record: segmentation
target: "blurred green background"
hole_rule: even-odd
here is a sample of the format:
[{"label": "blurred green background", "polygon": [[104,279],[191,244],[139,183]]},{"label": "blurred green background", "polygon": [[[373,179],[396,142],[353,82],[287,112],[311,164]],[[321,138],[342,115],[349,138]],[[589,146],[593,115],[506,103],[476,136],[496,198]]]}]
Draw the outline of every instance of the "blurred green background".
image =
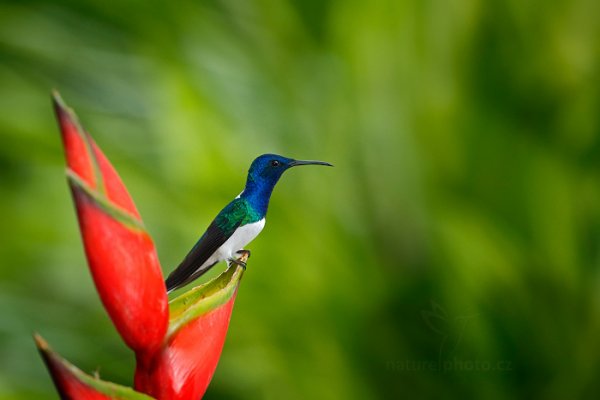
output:
[{"label": "blurred green background", "polygon": [[83,369],[122,384],[132,384],[133,360],[104,314],[87,270],[64,172],[63,150],[49,100],[50,89],[58,88],[124,178],[153,236],[166,274],[176,266],[221,207],[242,190],[246,171],[253,157],[266,152],[333,162],[335,169],[308,168],[289,171],[275,190],[265,231],[250,247],[253,253],[239,293],[223,354],[206,399],[350,399],[383,398],[589,399],[600,397],[600,6],[597,0],[465,1],[414,0],[408,1],[120,1],[2,1],[0,10],[0,399],[53,399],[57,397],[30,335],[38,330],[57,351]]}]

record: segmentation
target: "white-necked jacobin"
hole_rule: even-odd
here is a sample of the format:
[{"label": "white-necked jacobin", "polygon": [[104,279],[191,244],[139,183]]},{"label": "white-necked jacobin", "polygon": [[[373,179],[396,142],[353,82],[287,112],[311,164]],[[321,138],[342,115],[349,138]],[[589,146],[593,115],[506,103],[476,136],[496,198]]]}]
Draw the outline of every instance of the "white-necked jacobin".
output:
[{"label": "white-necked jacobin", "polygon": [[284,172],[291,167],[302,165],[318,165],[333,166],[327,162],[295,160],[274,154],[265,154],[256,158],[252,163],[249,170],[244,190],[220,212],[181,263],[168,277],[166,281],[167,293],[177,289],[191,282],[199,277],[220,261],[225,260],[230,262],[241,263],[234,258],[234,254],[248,251],[242,249],[255,238],[262,230],[265,224],[265,218],[273,189]]}]

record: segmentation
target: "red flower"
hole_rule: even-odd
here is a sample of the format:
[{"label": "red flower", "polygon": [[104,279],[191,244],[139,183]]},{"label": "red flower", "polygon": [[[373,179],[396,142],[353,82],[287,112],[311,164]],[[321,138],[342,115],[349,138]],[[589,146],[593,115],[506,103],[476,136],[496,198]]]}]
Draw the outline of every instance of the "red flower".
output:
[{"label": "red flower", "polygon": [[[65,106],[56,92],[53,97],[56,114],[60,125],[68,168],[67,175],[76,207],[81,233],[90,270],[102,302],[117,330],[126,344],[135,352],[137,363],[135,378],[135,389],[162,399],[198,399],[204,394],[215,370],[224,342],[235,297],[244,270],[235,264],[211,282],[191,290],[168,304],[166,290],[154,243],[145,229],[138,211],[116,171],[87,132],[82,129],[74,113]],[[66,398],[112,398],[101,394],[78,397],[72,394],[90,387],[81,376],[87,376],[51,352],[40,337],[36,340],[59,391]]]},{"label": "red flower", "polygon": [[106,382],[94,377],[87,375],[52,351],[44,339],[38,335],[33,335],[39,351],[46,364],[49,371],[60,395],[62,400],[108,400],[112,399],[127,400],[151,400],[152,398],[129,388]]},{"label": "red flower", "polygon": [[[160,399],[178,400],[197,399],[204,394],[213,375],[223,346],[240,279],[244,269],[234,264],[214,280],[205,285],[195,288],[171,302],[170,307],[171,315],[169,329],[164,346],[147,366],[138,364],[135,379],[135,388]],[[246,255],[240,260],[245,261]]]},{"label": "red flower", "polygon": [[89,265],[98,293],[112,321],[127,345],[142,357],[158,348],[161,344],[168,326],[168,302],[159,262],[152,239],[145,230],[138,212],[119,176],[89,135],[80,126],[75,115],[65,107],[59,96],[54,94],[55,111],[60,124],[68,167],[67,175],[77,210],[80,228]]}]

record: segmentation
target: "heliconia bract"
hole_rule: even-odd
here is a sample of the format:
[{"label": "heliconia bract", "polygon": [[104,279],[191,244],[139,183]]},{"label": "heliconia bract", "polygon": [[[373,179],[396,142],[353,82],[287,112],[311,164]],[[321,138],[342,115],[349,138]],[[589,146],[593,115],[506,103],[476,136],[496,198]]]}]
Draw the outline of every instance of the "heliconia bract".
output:
[{"label": "heliconia bract", "polygon": [[[62,135],[67,163],[67,175],[76,208],[87,261],[99,296],[113,323],[126,345],[134,351],[136,356],[135,387],[137,391],[100,380],[85,374],[52,352],[42,338],[36,335],[36,341],[62,399],[149,399],[148,395],[161,400],[180,400],[201,398],[205,392],[216,368],[224,343],[235,298],[244,268],[234,264],[212,281],[192,289],[168,303],[165,284],[153,240],[146,230],[134,203],[116,171],[88,133],[80,125],[73,111],[67,108],[58,94],[53,93],[53,102]],[[240,258],[246,262],[246,255]]]},{"label": "heliconia bract", "polygon": [[52,350],[44,339],[38,335],[33,335],[39,351],[51,375],[61,399],[66,400],[108,400],[112,399],[123,400],[151,400],[152,398],[141,393],[136,392],[130,388],[125,387],[104,381],[86,374],[62,358]]}]

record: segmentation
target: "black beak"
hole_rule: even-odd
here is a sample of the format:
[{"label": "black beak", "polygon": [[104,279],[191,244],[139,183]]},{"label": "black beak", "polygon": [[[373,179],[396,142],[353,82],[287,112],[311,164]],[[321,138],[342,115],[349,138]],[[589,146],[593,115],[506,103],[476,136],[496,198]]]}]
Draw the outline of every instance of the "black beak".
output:
[{"label": "black beak", "polygon": [[293,160],[289,165],[290,167],[302,165],[320,165],[329,166],[333,167],[333,165],[329,163],[321,161],[307,160]]}]

